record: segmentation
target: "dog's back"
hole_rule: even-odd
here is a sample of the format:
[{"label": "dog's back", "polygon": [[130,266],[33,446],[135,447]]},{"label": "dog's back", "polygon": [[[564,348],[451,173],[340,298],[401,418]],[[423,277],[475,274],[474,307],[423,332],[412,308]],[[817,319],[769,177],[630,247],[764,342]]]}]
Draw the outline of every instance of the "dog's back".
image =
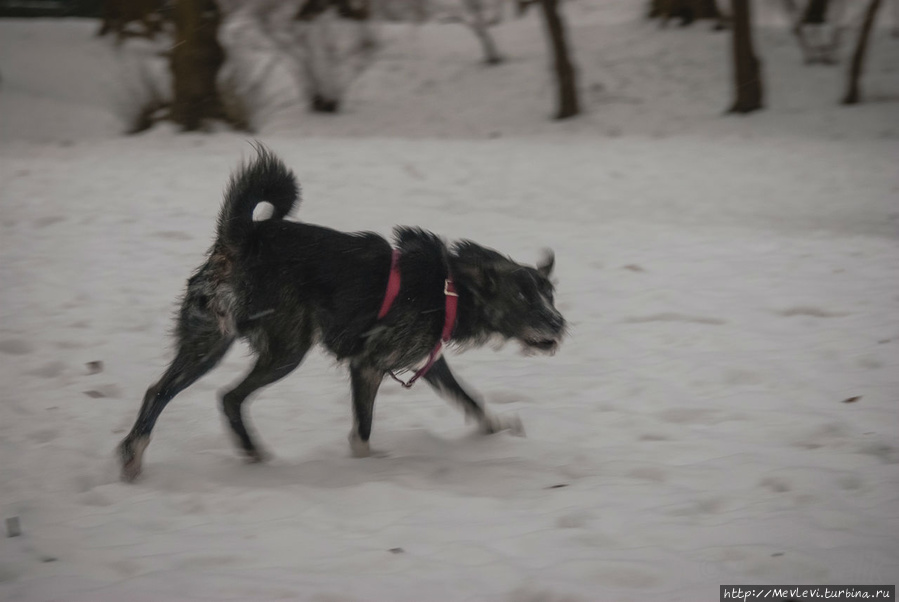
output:
[{"label": "dog's back", "polygon": [[[392,248],[388,240],[371,232],[346,233],[315,225],[283,220],[299,200],[299,187],[292,172],[265,149],[260,149],[258,158],[235,173],[229,184],[218,221],[217,238],[208,259],[191,280],[181,308],[184,336],[217,326],[220,336],[245,338],[258,354],[296,340],[320,342],[339,359],[368,356],[388,369],[414,362],[433,345],[431,339],[439,333],[442,320],[434,313],[443,307],[442,283],[448,249],[437,236],[417,228],[398,228],[397,244],[401,250],[407,290],[427,291],[427,295],[402,296],[396,303],[396,309],[381,325],[399,317],[407,334],[402,340],[386,336],[383,328],[374,328],[390,272]],[[257,221],[252,218],[257,205],[264,202],[273,206],[271,217]]]},{"label": "dog's back", "polygon": [[387,240],[374,233],[345,233],[314,225],[280,221],[257,222],[244,247],[245,252],[236,259],[241,276],[235,284],[235,292],[245,300],[244,309],[237,321],[238,331],[252,339],[257,330],[282,330],[300,322],[314,331],[315,337],[340,359],[358,354],[364,341],[364,335],[375,321],[389,275],[391,248]]}]

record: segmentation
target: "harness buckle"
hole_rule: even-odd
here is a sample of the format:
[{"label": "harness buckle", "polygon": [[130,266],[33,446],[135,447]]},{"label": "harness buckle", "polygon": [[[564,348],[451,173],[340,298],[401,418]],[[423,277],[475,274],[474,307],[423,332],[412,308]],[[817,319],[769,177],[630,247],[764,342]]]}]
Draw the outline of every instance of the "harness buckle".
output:
[{"label": "harness buckle", "polygon": [[454,284],[450,278],[445,280],[444,292],[445,296],[449,296],[458,297],[458,294],[455,289]]}]

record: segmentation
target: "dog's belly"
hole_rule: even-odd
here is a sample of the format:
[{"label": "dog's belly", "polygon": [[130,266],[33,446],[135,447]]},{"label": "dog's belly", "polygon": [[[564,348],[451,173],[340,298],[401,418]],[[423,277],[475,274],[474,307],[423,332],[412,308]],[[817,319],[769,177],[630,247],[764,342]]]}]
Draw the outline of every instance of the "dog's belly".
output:
[{"label": "dog's belly", "polygon": [[439,337],[422,334],[422,328],[417,330],[384,326],[379,325],[369,330],[364,337],[362,349],[359,355],[366,362],[383,370],[399,371],[413,368],[427,361],[429,354],[436,344]]}]

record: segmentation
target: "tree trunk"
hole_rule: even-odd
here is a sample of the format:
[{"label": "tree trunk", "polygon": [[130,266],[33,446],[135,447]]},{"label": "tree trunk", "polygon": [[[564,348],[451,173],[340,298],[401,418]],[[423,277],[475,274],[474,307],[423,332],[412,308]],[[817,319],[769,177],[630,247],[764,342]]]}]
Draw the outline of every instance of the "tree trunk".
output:
[{"label": "tree trunk", "polygon": [[717,6],[716,0],[651,0],[649,11],[649,18],[661,17],[664,21],[672,17],[681,19],[683,25],[689,25],[693,20],[702,19],[712,19],[719,20],[722,16]]},{"label": "tree trunk", "polygon": [[893,0],[892,4],[893,22],[891,33],[892,37],[899,38],[899,0]]},{"label": "tree trunk", "polygon": [[721,14],[718,9],[716,0],[700,0],[697,18],[702,19],[706,18],[709,19],[721,19]]},{"label": "tree trunk", "polygon": [[558,91],[558,108],[555,119],[567,119],[580,113],[575,70],[571,60],[564,25],[558,10],[558,0],[540,0],[554,59],[554,65]]},{"label": "tree trunk", "polygon": [[484,8],[481,0],[464,0],[465,9],[470,14],[470,19],[463,19],[473,32],[481,44],[484,57],[485,64],[490,65],[497,65],[503,62],[503,58],[496,45],[489,31],[489,25],[484,15]]},{"label": "tree trunk", "polygon": [[305,74],[306,88],[310,111],[320,113],[339,113],[343,94],[343,87],[341,83],[341,72],[332,21],[337,18],[327,12],[317,16],[314,20],[300,23],[303,54],[302,58]]},{"label": "tree trunk", "polygon": [[785,10],[791,22],[791,29],[799,44],[805,64],[817,64],[835,65],[839,60],[839,51],[843,27],[840,21],[845,4],[841,2],[829,2],[829,0],[811,0],[804,10],[800,10],[794,0],[782,0]]},{"label": "tree trunk", "polygon": [[871,0],[867,8],[864,20],[853,56],[848,77],[847,91],[842,103],[848,105],[859,103],[861,98],[860,87],[860,80],[864,66],[864,61],[868,44],[868,40],[874,23],[876,14],[880,4],[880,0]]},{"label": "tree trunk", "polygon": [[176,39],[171,54],[171,69],[173,76],[174,95],[170,117],[186,131],[199,130],[205,121],[211,119],[225,119],[225,114],[217,86],[217,74],[224,61],[224,52],[217,39],[220,15],[214,0],[176,0],[174,4],[174,16],[176,28]]},{"label": "tree trunk", "polygon": [[829,0],[810,0],[804,12],[801,22],[804,24],[822,24],[827,22],[827,15]]},{"label": "tree trunk", "polygon": [[496,45],[487,27],[475,26],[472,28],[481,45],[484,56],[484,63],[488,65],[498,65],[503,62],[503,58]]},{"label": "tree trunk", "polygon": [[[291,49],[287,51],[302,67],[304,77],[302,82],[311,111],[321,113],[336,113],[340,111],[346,88],[350,81],[369,66],[377,49],[377,42],[370,26],[371,9],[369,0],[306,0],[294,18],[298,22],[296,35],[302,52]],[[350,21],[356,22],[358,26],[354,48],[347,53],[341,52],[339,45],[340,36],[338,30]]]},{"label": "tree trunk", "polygon": [[750,0],[732,0],[733,26],[733,49],[735,85],[735,100],[728,112],[747,113],[763,108],[763,89],[760,62],[754,53],[752,38],[752,25],[750,9]]},{"label": "tree trunk", "polygon": [[796,38],[803,56],[804,61],[807,65],[815,61],[815,54],[806,38],[802,20],[803,19],[794,0],[782,0],[786,12],[791,24],[791,30]]}]

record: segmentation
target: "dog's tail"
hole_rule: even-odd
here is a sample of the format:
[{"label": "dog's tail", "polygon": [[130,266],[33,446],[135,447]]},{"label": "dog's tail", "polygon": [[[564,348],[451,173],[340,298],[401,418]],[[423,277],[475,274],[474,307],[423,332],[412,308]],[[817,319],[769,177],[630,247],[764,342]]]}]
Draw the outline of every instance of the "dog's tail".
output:
[{"label": "dog's tail", "polygon": [[281,160],[261,145],[258,145],[256,158],[233,174],[226,190],[218,222],[217,234],[220,241],[231,247],[239,247],[252,231],[256,206],[267,201],[272,207],[270,219],[283,219],[300,200],[300,189],[294,174]]}]

